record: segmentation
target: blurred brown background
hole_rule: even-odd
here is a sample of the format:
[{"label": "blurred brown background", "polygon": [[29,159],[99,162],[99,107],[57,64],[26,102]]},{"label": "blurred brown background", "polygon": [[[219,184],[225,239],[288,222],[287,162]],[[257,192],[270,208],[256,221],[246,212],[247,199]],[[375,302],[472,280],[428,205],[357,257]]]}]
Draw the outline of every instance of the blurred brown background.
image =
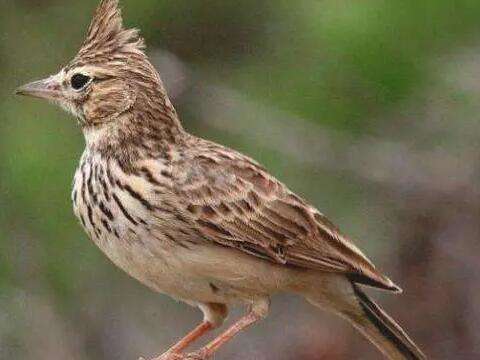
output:
[{"label": "blurred brown background", "polygon": [[[251,154],[296,191],[308,198],[353,238],[375,263],[405,289],[403,295],[372,294],[404,326],[432,359],[480,359],[480,191],[479,187],[480,165],[480,2],[469,0],[260,1],[122,0],[126,25],[140,27],[149,45],[149,54],[162,75],[187,130]],[[55,107],[37,101],[13,97],[13,89],[24,82],[55,72],[76,53],[98,0],[0,0],[0,359],[130,359],[158,354],[201,319],[201,312],[149,291],[113,266],[88,240],[72,216],[69,198],[71,179],[83,146],[83,138],[73,119]],[[216,359],[381,359],[376,350],[339,319],[319,311],[293,296],[277,296],[269,319],[237,338],[217,355]],[[229,320],[241,314],[237,309]]]}]

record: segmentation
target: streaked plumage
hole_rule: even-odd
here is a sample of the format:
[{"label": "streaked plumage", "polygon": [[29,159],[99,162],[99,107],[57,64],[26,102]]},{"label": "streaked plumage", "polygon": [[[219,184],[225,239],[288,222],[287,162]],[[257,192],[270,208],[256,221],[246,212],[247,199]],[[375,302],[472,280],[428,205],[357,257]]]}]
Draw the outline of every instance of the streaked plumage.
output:
[{"label": "streaked plumage", "polygon": [[179,353],[189,343],[211,328],[222,324],[230,304],[251,305],[251,312],[224,335],[191,357],[206,358],[238,331],[266,315],[270,296],[283,291],[299,293],[314,304],[335,312],[348,319],[391,359],[420,359],[425,357],[398,325],[363,294],[357,283],[399,292],[398,287],[378,271],[366,257],[318,210],[296,195],[253,160],[235,151],[194,136],[184,130],[168,97],[158,74],[144,53],[144,43],[137,30],[124,30],[117,0],[103,0],[95,13],[85,41],[76,57],[56,75],[21,88],[18,92],[53,100],[75,115],[82,127],[87,145],[75,176],[72,197],[75,213],[88,235],[115,264],[149,287],[198,307],[205,313],[205,322],[161,359],[186,358]]}]

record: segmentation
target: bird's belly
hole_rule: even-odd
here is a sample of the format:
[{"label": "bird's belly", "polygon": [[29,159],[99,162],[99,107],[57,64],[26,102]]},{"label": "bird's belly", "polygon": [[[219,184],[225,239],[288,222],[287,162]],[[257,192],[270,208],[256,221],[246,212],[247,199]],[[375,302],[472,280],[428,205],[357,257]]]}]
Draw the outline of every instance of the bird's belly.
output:
[{"label": "bird's belly", "polygon": [[[210,244],[205,241],[198,243],[192,242],[187,244],[166,240],[158,230],[153,234],[149,229],[139,225],[135,227],[124,216],[116,216],[109,223],[108,228],[104,227],[103,222],[94,216],[98,213],[94,207],[91,217],[87,207],[81,206],[74,209],[89,237],[114,264],[145,285],[154,290],[191,303],[206,302],[229,303],[238,303],[247,302],[256,296],[263,295],[277,291],[286,280],[285,269],[236,250]],[[135,216],[133,211],[131,216]]]},{"label": "bird's belly", "polygon": [[170,244],[161,244],[155,239],[148,238],[124,241],[124,239],[111,238],[105,241],[96,242],[99,247],[112,262],[133,277],[142,283],[155,291],[167,294],[177,299],[194,300],[199,296],[205,296],[209,295],[208,284],[202,286],[201,281],[188,276],[183,267],[179,264],[177,253],[177,246]]},{"label": "bird's belly", "polygon": [[[151,289],[191,303],[201,303],[210,302],[231,304],[248,302],[257,297],[271,294],[284,288],[288,282],[289,278],[286,269],[243,254],[234,250],[208,245],[193,245],[188,248],[170,244],[165,244],[152,247],[150,241],[136,242],[127,245],[120,243],[122,241],[115,238],[97,244],[101,249],[116,265]],[[145,242],[151,245],[145,246]]]},{"label": "bird's belly", "polygon": [[163,243],[151,238],[145,232],[144,237],[120,239],[108,234],[94,241],[111,261],[130,275],[153,290],[193,304],[210,302],[232,304],[250,302],[257,297],[268,295],[286,288],[292,279],[292,270],[245,254],[237,250],[219,247],[218,245],[194,244],[183,246],[173,243]]},{"label": "bird's belly", "polygon": [[167,294],[175,298],[193,302],[204,302],[237,303],[247,302],[259,296],[269,295],[288,287],[290,282],[293,278],[293,270],[247,255],[237,250],[220,247],[216,245],[198,244],[192,244],[187,247],[169,244],[164,244],[153,247],[134,244],[128,247],[115,245],[114,241],[109,246],[102,249],[113,262],[135,278],[156,291]]},{"label": "bird's belly", "polygon": [[[133,228],[131,224],[120,217],[109,223],[109,230],[98,226],[92,227],[88,215],[88,210],[84,211],[80,208],[75,210],[88,236],[113,263],[131,276],[150,288],[158,292],[165,293],[175,298],[185,300],[194,300],[198,297],[206,298],[211,292],[209,285],[189,276],[188,266],[181,262],[182,255],[178,253],[178,248],[182,249],[180,245],[153,237],[146,229],[139,226]],[[97,224],[96,218],[92,215],[92,223]]]}]

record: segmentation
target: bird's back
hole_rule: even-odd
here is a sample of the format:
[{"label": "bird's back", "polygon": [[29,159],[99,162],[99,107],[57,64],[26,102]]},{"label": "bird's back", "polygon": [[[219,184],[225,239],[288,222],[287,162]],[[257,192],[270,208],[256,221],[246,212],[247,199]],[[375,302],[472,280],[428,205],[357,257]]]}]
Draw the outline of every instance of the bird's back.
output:
[{"label": "bird's back", "polygon": [[238,152],[206,140],[190,137],[183,151],[188,159],[173,167],[173,173],[179,175],[175,180],[175,192],[178,199],[190,220],[206,240],[224,246],[229,246],[279,264],[347,274],[352,281],[395,291],[399,290],[389,279],[378,272],[372,264],[352,242],[340,233],[339,229],[315,208],[291,191],[254,160]]}]

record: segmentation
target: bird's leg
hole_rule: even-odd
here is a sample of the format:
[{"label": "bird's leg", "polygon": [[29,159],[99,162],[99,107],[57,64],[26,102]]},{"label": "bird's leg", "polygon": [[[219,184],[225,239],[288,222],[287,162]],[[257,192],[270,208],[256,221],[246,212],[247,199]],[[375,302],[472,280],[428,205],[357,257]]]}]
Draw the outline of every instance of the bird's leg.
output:
[{"label": "bird's leg", "polygon": [[168,360],[181,359],[183,358],[180,353],[192,343],[199,338],[209,331],[215,327],[208,321],[204,321],[184,337],[174,345],[166,352],[158,357],[151,360]]},{"label": "bird's leg", "polygon": [[179,360],[184,358],[181,352],[192,343],[208,332],[222,324],[229,311],[226,306],[222,304],[210,303],[198,305],[204,314],[204,321],[174,345],[166,352],[153,360]]},{"label": "bird's leg", "polygon": [[194,353],[186,355],[186,359],[204,360],[210,358],[219,348],[230,340],[241,331],[260,320],[266,317],[269,307],[269,299],[263,298],[254,302],[250,310],[246,315],[241,318],[228,329],[213,340],[198,351]]},{"label": "bird's leg", "polygon": [[230,340],[237,334],[244,329],[262,318],[258,315],[252,312],[251,312],[246,315],[240,319],[228,329],[201,349],[198,352],[199,357],[206,359],[210,357],[223,345]]},{"label": "bird's leg", "polygon": [[170,348],[166,353],[179,353],[189,346],[189,345],[209,331],[215,327],[208,321],[204,321],[194,329],[183,338]]},{"label": "bird's leg", "polygon": [[151,360],[166,360],[183,359],[181,353],[185,348],[196,340],[201,337],[214,328],[212,324],[207,321],[203,321],[203,322],[190,332],[184,337],[169,349],[167,352]]}]

